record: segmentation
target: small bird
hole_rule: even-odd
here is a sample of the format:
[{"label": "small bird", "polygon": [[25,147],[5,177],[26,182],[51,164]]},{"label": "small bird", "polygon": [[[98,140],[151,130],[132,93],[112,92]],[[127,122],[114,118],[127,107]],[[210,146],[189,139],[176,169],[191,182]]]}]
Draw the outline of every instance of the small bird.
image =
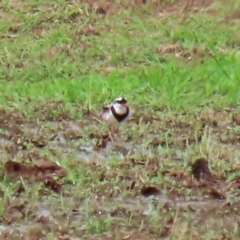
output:
[{"label": "small bird", "polygon": [[126,98],[122,97],[118,97],[112,103],[107,106],[103,108],[102,117],[105,121],[109,123],[110,127],[109,137],[113,143],[113,138],[111,132],[115,132],[113,133],[119,132],[119,128],[120,124],[121,123],[125,121],[132,115],[133,111],[133,110],[128,107]]},{"label": "small bird", "polygon": [[102,117],[105,121],[112,125],[116,125],[121,123],[127,120],[132,114],[132,110],[127,106],[127,102],[126,98],[122,97],[118,97],[109,105],[103,108]]}]

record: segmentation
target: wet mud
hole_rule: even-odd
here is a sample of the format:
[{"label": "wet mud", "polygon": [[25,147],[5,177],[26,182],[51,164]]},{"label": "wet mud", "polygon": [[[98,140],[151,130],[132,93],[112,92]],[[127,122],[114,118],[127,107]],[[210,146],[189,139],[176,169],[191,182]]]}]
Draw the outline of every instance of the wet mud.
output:
[{"label": "wet mud", "polygon": [[[91,233],[98,232],[101,239],[121,239],[128,236],[132,238],[139,236],[140,232],[146,237],[154,238],[170,236],[174,226],[174,214],[177,210],[181,221],[188,222],[194,215],[193,226],[201,226],[203,219],[208,219],[208,224],[215,228],[214,220],[218,219],[226,228],[231,227],[225,225],[226,218],[238,218],[236,212],[239,207],[239,200],[240,188],[238,159],[239,155],[239,109],[233,107],[228,109],[203,109],[193,113],[185,113],[178,114],[167,111],[156,111],[156,115],[143,118],[136,114],[125,124],[120,127],[120,132],[109,137],[110,130],[106,124],[99,119],[97,113],[91,113],[78,120],[67,118],[38,120],[28,119],[19,113],[5,110],[1,110],[0,126],[1,130],[0,142],[1,160],[1,174],[2,182],[0,193],[3,199],[2,222],[0,231],[2,239],[12,239],[20,234],[26,239],[44,238],[51,233],[61,239],[70,239],[74,236],[86,236],[86,239],[95,239]],[[161,227],[155,225],[150,220],[154,215],[165,216],[165,220],[161,222]],[[134,226],[139,226],[143,218],[146,229],[136,230]],[[123,225],[125,230],[117,233],[113,230]],[[125,226],[124,220],[132,218],[129,227]],[[87,223],[90,216],[97,221],[93,224]],[[96,229],[95,224],[102,224],[102,229]],[[103,221],[108,216],[112,224]],[[189,218],[183,220],[186,213]],[[116,222],[112,219],[121,219]],[[104,233],[109,230],[111,234]]]}]

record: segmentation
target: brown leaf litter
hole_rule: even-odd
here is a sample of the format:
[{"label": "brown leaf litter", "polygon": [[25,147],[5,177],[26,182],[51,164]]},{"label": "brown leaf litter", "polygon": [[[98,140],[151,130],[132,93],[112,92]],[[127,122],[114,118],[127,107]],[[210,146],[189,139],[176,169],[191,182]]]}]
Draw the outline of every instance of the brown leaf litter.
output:
[{"label": "brown leaf litter", "polygon": [[4,168],[4,172],[11,180],[15,180],[21,178],[21,177],[26,180],[33,181],[37,181],[44,182],[45,186],[48,187],[54,191],[59,192],[61,187],[61,185],[53,178],[54,176],[58,179],[65,177],[67,173],[68,172],[59,165],[58,164],[46,159],[39,159],[35,161],[33,162],[35,163],[22,163],[14,161],[10,161],[6,162]]},{"label": "brown leaf litter", "polygon": [[213,180],[213,176],[210,170],[209,171],[208,162],[207,160],[203,158],[200,158],[196,160],[192,166],[192,173],[196,180],[199,181],[204,180],[208,181],[212,181]]}]

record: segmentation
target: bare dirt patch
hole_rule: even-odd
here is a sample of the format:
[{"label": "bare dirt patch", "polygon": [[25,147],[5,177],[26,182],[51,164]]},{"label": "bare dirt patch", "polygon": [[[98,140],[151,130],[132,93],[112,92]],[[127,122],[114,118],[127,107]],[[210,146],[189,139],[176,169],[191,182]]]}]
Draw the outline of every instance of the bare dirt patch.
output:
[{"label": "bare dirt patch", "polygon": [[209,7],[214,1],[212,0],[200,0],[202,1],[189,0],[187,1],[183,0],[167,1],[169,0],[164,1],[144,0],[136,0],[121,2],[122,3],[109,0],[103,0],[99,1],[93,0],[87,0],[86,2],[89,4],[90,8],[98,14],[104,15],[109,14],[113,14],[120,11],[124,9],[139,9],[144,6],[146,6],[153,7],[159,9],[155,12],[161,12],[161,14],[165,12],[179,12],[180,10],[195,11],[200,10],[200,9]]},{"label": "bare dirt patch", "polygon": [[215,1],[213,0],[202,0],[198,1],[194,0],[188,0],[186,1],[182,0],[178,0],[163,9],[163,12],[179,12],[179,10],[188,11],[193,11],[195,12],[201,9],[209,7]]},{"label": "bare dirt patch", "polygon": [[[91,116],[87,115],[81,120],[86,123],[81,125],[81,137],[71,138],[66,142],[63,141],[63,129],[58,127],[45,132],[48,142],[45,146],[27,144],[25,148],[20,148],[17,139],[21,134],[21,139],[29,139],[29,133],[24,128],[42,125],[46,127],[47,120],[38,122],[27,120],[22,116],[6,110],[2,111],[1,122],[6,131],[5,136],[15,149],[14,161],[9,160],[9,149],[2,146],[2,150],[5,154],[1,161],[4,166],[1,170],[1,176],[5,176],[9,184],[15,184],[11,194],[15,196],[15,202],[7,197],[2,220],[5,225],[1,237],[12,239],[18,232],[27,236],[30,232],[36,238],[40,235],[45,236],[54,230],[56,235],[64,237],[82,236],[87,234],[87,239],[98,237],[102,239],[111,239],[116,237],[114,229],[122,229],[119,234],[124,237],[140,237],[139,232],[133,229],[140,224],[141,219],[145,219],[145,230],[141,230],[142,238],[148,236],[157,237],[170,235],[176,223],[169,215],[174,208],[176,202],[183,205],[180,209],[179,215],[186,213],[185,203],[192,209],[199,209],[198,217],[193,224],[197,227],[202,218],[206,218],[206,212],[199,204],[206,201],[225,201],[231,193],[240,194],[238,177],[233,178],[229,183],[227,175],[239,172],[237,165],[232,166],[232,169],[219,171],[215,165],[208,166],[215,154],[220,153],[218,146],[222,149],[218,161],[226,162],[230,159],[234,161],[233,152],[228,151],[225,145],[235,149],[239,145],[237,116],[238,110],[232,107],[226,110],[219,109],[203,110],[197,114],[173,114],[165,113],[165,116],[149,116],[146,123],[138,120],[138,116],[134,116],[132,120],[126,126],[130,131],[132,126],[148,123],[145,134],[145,141],[149,141],[149,146],[153,147],[151,151],[143,150],[144,143],[138,138],[137,142],[133,141],[134,136],[130,140],[126,138],[125,133],[113,139],[117,142],[112,142],[103,130],[97,134],[89,130],[89,125],[95,126],[99,124]],[[98,200],[91,200],[88,214],[101,221],[107,216],[118,217],[122,220],[104,227],[102,233],[96,234],[96,230],[92,229],[95,235],[88,234],[87,228],[80,228],[74,219],[76,215],[84,218],[85,214],[82,209],[82,205],[87,196],[92,198],[93,194]],[[211,131],[212,153],[203,148],[202,150],[208,158],[196,158],[194,154],[191,160],[184,167],[181,163],[185,158],[178,156],[178,151],[187,152],[200,144],[207,142],[206,135],[207,131]],[[148,204],[145,200],[151,197],[156,198],[158,203],[164,204],[162,208],[156,207],[159,205],[153,202],[153,206],[162,216],[166,216],[166,222],[162,222],[160,228],[153,224],[148,216]],[[67,172],[73,175],[72,171],[83,167],[87,179],[80,189],[74,184],[75,179],[69,180]],[[227,208],[230,217],[234,214],[233,208],[240,208],[233,199],[233,203],[228,203],[217,212],[209,213],[208,218],[223,219],[222,210]],[[61,195],[67,210],[67,214],[59,203],[55,202],[55,213],[50,214],[48,204],[55,200],[51,196],[53,192]],[[74,152],[63,168],[50,159],[56,156],[61,161],[66,148]],[[112,166],[107,159],[113,152],[118,153],[122,160]],[[21,222],[27,215],[32,227],[23,220],[22,225],[15,226],[13,231],[9,231],[10,224]],[[225,143],[221,142],[220,135],[230,130],[232,131],[231,137],[228,133],[225,138],[236,140]],[[131,216],[131,224],[123,230],[121,221]],[[46,159],[42,157],[44,149],[49,149],[56,148]],[[87,140],[85,150],[81,150],[80,159],[75,158],[79,148],[84,149],[84,142],[80,143],[85,137]],[[13,132],[11,125],[6,124],[7,122],[18,123],[18,131]],[[163,138],[152,131],[152,127],[157,132],[165,133],[171,131],[168,135]],[[70,218],[69,223],[72,229],[70,233],[65,220],[65,213]],[[73,124],[72,120],[65,118],[64,128]],[[215,202],[207,205],[210,209],[218,209]],[[8,196],[7,190],[1,188],[1,195]],[[55,138],[55,144],[51,145],[52,134],[59,137]],[[94,158],[89,162],[82,161],[84,155],[87,159]],[[163,153],[164,149],[171,149],[172,153]],[[48,226],[46,231],[40,233],[39,228],[44,228]],[[196,128],[198,133],[202,138],[196,137]],[[154,179],[159,179],[154,183],[150,183]],[[41,198],[41,207],[37,205]],[[44,114],[49,115],[45,112],[41,112],[45,120]],[[133,131],[131,135],[135,135],[138,133]],[[59,124],[64,122],[59,118]],[[36,184],[42,183],[41,188]],[[118,180],[116,185],[113,179]],[[142,152],[138,155],[140,147]],[[78,173],[80,178],[83,173]],[[138,149],[134,154],[134,148]],[[158,151],[159,146],[162,151]],[[110,232],[106,233],[108,228]]]}]

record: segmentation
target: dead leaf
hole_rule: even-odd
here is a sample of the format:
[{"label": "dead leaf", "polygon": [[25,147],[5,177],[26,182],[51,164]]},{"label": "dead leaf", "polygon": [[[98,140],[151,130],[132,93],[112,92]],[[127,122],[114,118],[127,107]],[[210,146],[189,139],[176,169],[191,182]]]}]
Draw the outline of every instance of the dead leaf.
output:
[{"label": "dead leaf", "polygon": [[46,179],[45,183],[44,181],[46,187],[47,187],[54,191],[55,192],[59,193],[61,189],[61,184],[58,183],[55,179],[51,178],[50,179]]},{"label": "dead leaf", "polygon": [[68,172],[56,163],[54,162],[52,162],[46,159],[39,159],[34,162],[36,168],[41,172],[47,177],[52,175],[53,174],[57,175],[60,178],[65,177],[67,173]]},{"label": "dead leaf", "polygon": [[17,162],[12,161],[8,161],[5,165],[4,170],[5,168],[5,173],[11,177],[11,178],[16,179],[20,177],[22,177],[29,180],[36,181],[43,181],[46,187],[48,187],[52,190],[56,192],[60,192],[61,184],[58,183],[57,180],[53,179],[53,174],[58,177],[60,178],[65,177],[67,173],[66,170],[61,167],[57,164],[48,160],[44,159],[40,159],[36,161],[35,160],[34,165],[30,164],[25,164]]},{"label": "dead leaf", "polygon": [[10,176],[15,179],[16,178],[22,177],[27,178],[31,178],[35,175],[35,171],[33,169],[33,172],[30,166],[27,166],[21,163],[12,161],[7,161],[4,168],[4,172]]},{"label": "dead leaf", "polygon": [[148,197],[153,195],[157,195],[161,192],[155,187],[149,186],[145,186],[141,189],[141,193],[144,197]]},{"label": "dead leaf", "polygon": [[192,166],[192,173],[196,180],[201,181],[199,180],[211,181],[213,180],[213,176],[208,167],[208,162],[207,160],[203,158],[200,158],[196,160]]},{"label": "dead leaf", "polygon": [[59,170],[62,168],[59,165],[55,163],[45,159],[39,159],[34,162],[34,163],[36,167],[40,170],[44,171],[45,170],[49,170],[54,171]]},{"label": "dead leaf", "polygon": [[213,188],[212,188],[210,192],[210,196],[215,199],[220,200],[225,200],[226,198],[226,196],[221,192]]}]

